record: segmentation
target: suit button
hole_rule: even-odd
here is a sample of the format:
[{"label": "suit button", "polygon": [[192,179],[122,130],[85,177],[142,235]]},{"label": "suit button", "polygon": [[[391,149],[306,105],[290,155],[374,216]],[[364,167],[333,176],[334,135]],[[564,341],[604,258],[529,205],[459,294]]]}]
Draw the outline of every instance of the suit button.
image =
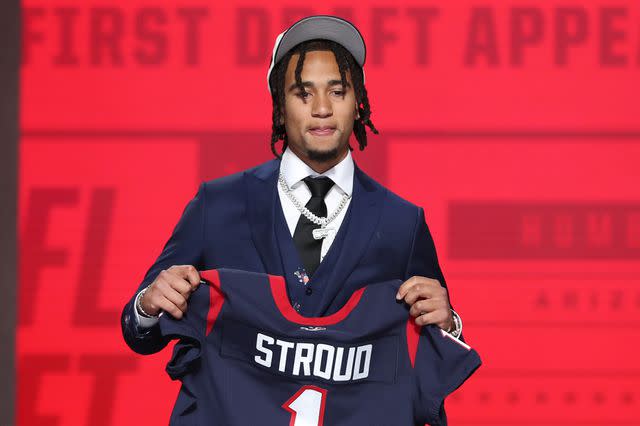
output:
[{"label": "suit button", "polygon": [[311,287],[307,287],[305,291],[306,295],[311,295],[313,292]]}]

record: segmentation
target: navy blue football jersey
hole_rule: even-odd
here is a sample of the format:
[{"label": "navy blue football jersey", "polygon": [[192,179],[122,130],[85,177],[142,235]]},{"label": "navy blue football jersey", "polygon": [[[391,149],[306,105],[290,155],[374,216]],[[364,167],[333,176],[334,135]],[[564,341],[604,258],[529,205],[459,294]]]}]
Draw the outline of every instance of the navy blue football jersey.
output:
[{"label": "navy blue football jersey", "polygon": [[190,298],[189,309],[180,321],[168,315],[161,316],[160,327],[163,335],[178,339],[166,369],[171,378],[183,382],[169,422],[173,425],[277,425],[288,426],[353,425],[392,426],[424,424],[447,425],[444,398],[461,385],[482,363],[476,351],[435,326],[417,327],[409,316],[406,304],[395,302],[395,295],[402,282],[398,280],[373,284],[356,291],[342,309],[326,317],[304,318],[289,305],[284,277],[226,269],[203,271],[200,276],[209,284],[200,285]]}]

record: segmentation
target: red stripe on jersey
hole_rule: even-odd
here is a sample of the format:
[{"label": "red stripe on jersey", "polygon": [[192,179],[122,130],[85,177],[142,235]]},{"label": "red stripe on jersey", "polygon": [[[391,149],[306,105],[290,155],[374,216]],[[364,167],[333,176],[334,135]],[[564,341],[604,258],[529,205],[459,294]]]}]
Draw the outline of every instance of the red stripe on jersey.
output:
[{"label": "red stripe on jersey", "polygon": [[359,302],[365,288],[355,291],[345,305],[338,311],[331,315],[323,317],[305,317],[299,314],[290,304],[286,289],[286,285],[284,277],[280,276],[275,276],[269,275],[269,280],[272,293],[276,305],[282,314],[288,321],[302,325],[316,326],[329,325],[333,325],[345,319]]},{"label": "red stripe on jersey", "polygon": [[215,270],[210,270],[201,272],[201,277],[210,283],[209,293],[210,300],[207,316],[206,327],[206,335],[209,335],[221,310],[224,300],[224,296],[220,287],[220,279],[218,271],[214,269]]},{"label": "red stripe on jersey", "polygon": [[415,318],[410,317],[407,323],[406,331],[408,352],[412,368],[415,366],[415,361],[421,329],[421,327],[415,323]]}]

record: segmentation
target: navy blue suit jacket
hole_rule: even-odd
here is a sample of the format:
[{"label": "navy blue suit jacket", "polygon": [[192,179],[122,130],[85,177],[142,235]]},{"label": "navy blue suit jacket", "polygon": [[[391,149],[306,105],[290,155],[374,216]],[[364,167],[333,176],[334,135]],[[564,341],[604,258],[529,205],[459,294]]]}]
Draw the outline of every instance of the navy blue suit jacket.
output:
[{"label": "navy blue suit jacket", "polygon": [[[124,339],[133,350],[142,354],[154,353],[166,346],[168,341],[160,335],[158,325],[146,331],[135,326],[134,309],[135,294],[152,282],[161,271],[175,265],[193,265],[199,270],[227,268],[281,275],[283,267],[274,227],[276,214],[282,214],[276,186],[280,161],[272,160],[249,170],[203,183],[195,196],[189,203],[160,255],[147,272],[137,291],[123,309],[121,323]],[[415,274],[437,279],[446,286],[438,261],[434,244],[426,223],[423,210],[394,194],[368,176],[355,166],[353,194],[348,213],[353,220],[345,219],[339,232],[344,232],[343,244],[322,294],[314,303],[313,316],[327,315],[337,311],[355,290],[371,283],[396,279],[406,280]]]}]

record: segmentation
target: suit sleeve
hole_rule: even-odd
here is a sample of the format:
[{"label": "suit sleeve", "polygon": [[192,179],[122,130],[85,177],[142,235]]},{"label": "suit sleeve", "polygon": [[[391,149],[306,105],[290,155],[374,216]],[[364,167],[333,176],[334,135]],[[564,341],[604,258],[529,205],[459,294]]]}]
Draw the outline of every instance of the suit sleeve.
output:
[{"label": "suit sleeve", "polygon": [[170,340],[160,334],[160,329],[158,324],[148,329],[141,329],[135,320],[134,307],[135,297],[140,290],[151,284],[161,271],[175,265],[192,265],[201,270],[202,251],[204,235],[205,205],[205,183],[200,185],[197,195],[187,204],[181,217],[159,256],[147,272],[143,280],[129,301],[124,307],[121,317],[121,326],[124,339],[128,346],[134,351],[141,354],[149,354],[158,352],[166,346]]},{"label": "suit sleeve", "polygon": [[464,383],[482,363],[477,352],[465,343],[451,336],[434,325],[422,327],[416,357],[414,370],[417,377],[417,402],[416,419],[422,424],[426,423],[432,426],[442,426],[447,425],[447,418],[444,405],[445,398]]},{"label": "suit sleeve", "polygon": [[[413,276],[423,276],[435,279],[439,281],[443,287],[447,288],[450,306],[453,309],[450,298],[449,289],[439,264],[435,246],[433,239],[426,222],[423,208],[418,208],[418,212],[415,227],[411,252],[404,279],[408,279]],[[459,338],[464,341],[462,334]]]}]

